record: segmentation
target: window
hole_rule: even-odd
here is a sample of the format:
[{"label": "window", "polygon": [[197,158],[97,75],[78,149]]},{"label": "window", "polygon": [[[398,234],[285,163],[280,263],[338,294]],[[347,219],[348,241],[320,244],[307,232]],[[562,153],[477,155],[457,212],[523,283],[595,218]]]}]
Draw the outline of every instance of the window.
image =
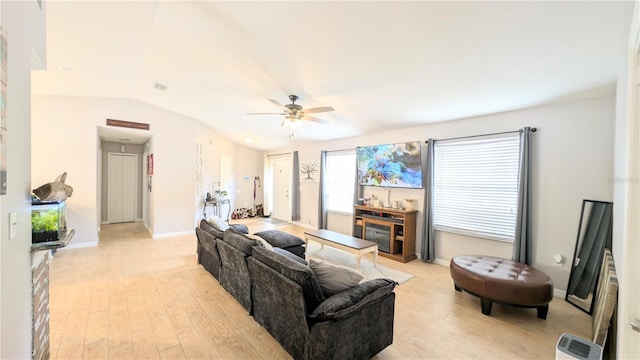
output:
[{"label": "window", "polygon": [[349,213],[353,213],[353,202],[355,182],[356,164],[356,157],[355,150],[341,151],[327,152],[326,157],[324,184],[325,194],[327,202],[325,207],[329,211],[335,211]]},{"label": "window", "polygon": [[434,229],[467,235],[511,242],[514,240],[517,211],[517,199],[520,143],[518,132],[499,135],[478,137],[471,139],[464,139],[437,141],[434,145]]}]

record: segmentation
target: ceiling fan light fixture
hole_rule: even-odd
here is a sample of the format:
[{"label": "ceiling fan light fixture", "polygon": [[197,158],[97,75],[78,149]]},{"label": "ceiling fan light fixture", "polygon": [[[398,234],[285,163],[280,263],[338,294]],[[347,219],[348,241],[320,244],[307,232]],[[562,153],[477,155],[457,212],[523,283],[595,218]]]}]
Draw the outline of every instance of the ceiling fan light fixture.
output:
[{"label": "ceiling fan light fixture", "polygon": [[301,120],[299,118],[292,116],[286,116],[282,124],[282,125],[291,129],[295,129],[301,126],[302,124]]}]

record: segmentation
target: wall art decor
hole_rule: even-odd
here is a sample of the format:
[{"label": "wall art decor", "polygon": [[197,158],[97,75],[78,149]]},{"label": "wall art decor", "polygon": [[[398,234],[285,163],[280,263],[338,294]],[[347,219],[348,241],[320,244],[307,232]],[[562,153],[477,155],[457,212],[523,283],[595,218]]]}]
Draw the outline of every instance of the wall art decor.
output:
[{"label": "wall art decor", "polygon": [[319,182],[319,177],[320,165],[319,161],[307,161],[301,163],[300,170],[301,175],[300,180],[304,182]]}]

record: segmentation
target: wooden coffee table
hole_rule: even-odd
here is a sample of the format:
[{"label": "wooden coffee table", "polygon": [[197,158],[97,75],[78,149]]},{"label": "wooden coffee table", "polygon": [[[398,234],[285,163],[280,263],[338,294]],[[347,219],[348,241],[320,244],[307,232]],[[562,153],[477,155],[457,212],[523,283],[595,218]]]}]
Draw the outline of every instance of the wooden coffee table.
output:
[{"label": "wooden coffee table", "polygon": [[322,246],[325,245],[353,254],[356,259],[356,269],[360,270],[360,263],[361,255],[367,253],[373,253],[374,266],[377,266],[378,244],[374,242],[357,238],[332,231],[323,229],[305,231],[305,244],[308,250],[308,242],[311,240],[320,243]]}]

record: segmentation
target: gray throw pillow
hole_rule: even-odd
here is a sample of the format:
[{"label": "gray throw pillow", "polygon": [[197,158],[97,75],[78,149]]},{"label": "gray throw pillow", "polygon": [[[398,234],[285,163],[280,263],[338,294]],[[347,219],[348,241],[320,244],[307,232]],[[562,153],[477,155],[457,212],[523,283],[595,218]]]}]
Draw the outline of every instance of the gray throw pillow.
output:
[{"label": "gray throw pillow", "polygon": [[235,231],[239,233],[248,234],[249,232],[248,227],[244,224],[230,224],[229,227]]},{"label": "gray throw pillow", "polygon": [[302,239],[294,235],[278,230],[267,230],[259,232],[254,233],[264,239],[268,242],[273,246],[283,248],[294,246],[299,246],[305,243]]},{"label": "gray throw pillow", "polygon": [[323,260],[312,258],[308,259],[308,260],[309,265],[314,272],[317,278],[321,288],[325,296],[329,297],[333,295],[349,289],[359,284],[365,277],[357,270],[341,265],[335,265]]}]

